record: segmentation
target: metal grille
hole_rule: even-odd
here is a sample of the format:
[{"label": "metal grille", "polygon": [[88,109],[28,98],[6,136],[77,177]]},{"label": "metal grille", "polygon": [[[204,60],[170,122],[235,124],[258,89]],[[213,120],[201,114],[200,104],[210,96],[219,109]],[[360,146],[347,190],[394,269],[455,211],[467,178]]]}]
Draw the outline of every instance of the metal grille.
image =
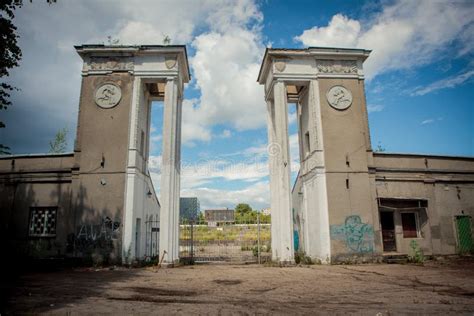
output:
[{"label": "metal grille", "polygon": [[262,262],[269,261],[271,257],[271,248],[270,224],[248,223],[222,223],[216,227],[210,222],[195,222],[183,220],[180,226],[180,259],[184,262],[228,262],[237,263]]},{"label": "metal grille", "polygon": [[30,216],[29,237],[52,237],[56,236],[56,227],[57,211],[57,207],[31,207],[30,210]]},{"label": "metal grille", "polygon": [[159,224],[158,215],[153,216],[152,214],[145,223],[146,233],[146,256],[152,258],[158,256],[159,234]]}]

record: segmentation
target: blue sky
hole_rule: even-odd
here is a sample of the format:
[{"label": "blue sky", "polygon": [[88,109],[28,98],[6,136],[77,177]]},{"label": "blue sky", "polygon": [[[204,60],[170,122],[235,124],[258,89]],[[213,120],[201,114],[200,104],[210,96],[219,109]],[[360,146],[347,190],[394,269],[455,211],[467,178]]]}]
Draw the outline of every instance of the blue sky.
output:
[{"label": "blue sky", "polygon": [[[186,44],[193,78],[186,88],[183,112],[183,163],[182,196],[199,196],[203,207],[232,207],[239,202],[246,202],[257,208],[267,207],[269,203],[266,121],[263,88],[255,82],[265,47],[281,47],[298,48],[314,46],[358,47],[374,50],[365,64],[367,102],[372,143],[375,148],[379,144],[389,152],[474,156],[474,112],[473,108],[474,48],[474,5],[472,1],[412,1],[404,0],[382,1],[229,1],[63,1],[51,6],[38,2],[25,4],[17,13],[16,23],[19,29],[24,57],[20,67],[12,72],[11,81],[23,90],[13,96],[14,107],[1,114],[8,127],[0,131],[1,143],[9,145],[14,153],[47,152],[48,142],[59,128],[69,128],[69,148],[73,149],[80,82],[80,59],[71,47],[76,44],[105,42],[108,34],[126,44],[161,44],[164,35],[170,36],[174,44]],[[155,185],[159,188],[159,171],[161,146],[162,105],[158,103],[153,106],[150,166]],[[290,107],[290,138],[294,175],[298,169],[296,124]]]}]

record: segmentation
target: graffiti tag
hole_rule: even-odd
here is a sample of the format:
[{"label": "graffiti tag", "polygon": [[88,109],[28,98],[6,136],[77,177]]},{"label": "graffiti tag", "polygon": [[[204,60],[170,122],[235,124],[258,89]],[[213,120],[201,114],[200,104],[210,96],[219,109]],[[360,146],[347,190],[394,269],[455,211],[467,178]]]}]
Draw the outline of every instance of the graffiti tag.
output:
[{"label": "graffiti tag", "polygon": [[372,225],[367,224],[362,222],[360,216],[356,215],[352,215],[347,217],[343,225],[331,225],[330,230],[331,236],[333,239],[345,241],[347,247],[351,252],[362,253],[373,252],[374,248],[374,231]]}]

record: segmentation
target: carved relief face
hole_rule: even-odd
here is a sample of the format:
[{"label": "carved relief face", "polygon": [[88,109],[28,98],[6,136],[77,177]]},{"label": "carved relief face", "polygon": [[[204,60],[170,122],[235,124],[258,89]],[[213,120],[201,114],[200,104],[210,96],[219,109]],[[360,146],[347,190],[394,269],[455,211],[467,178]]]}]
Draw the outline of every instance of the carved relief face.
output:
[{"label": "carved relief face", "polygon": [[328,103],[334,108],[340,110],[344,110],[348,108],[352,103],[353,98],[352,94],[349,90],[342,86],[334,86],[326,93]]},{"label": "carved relief face", "polygon": [[96,90],[95,97],[95,101],[98,106],[104,108],[111,108],[117,105],[121,98],[121,91],[120,87],[114,84],[110,83],[106,83],[101,86]]}]

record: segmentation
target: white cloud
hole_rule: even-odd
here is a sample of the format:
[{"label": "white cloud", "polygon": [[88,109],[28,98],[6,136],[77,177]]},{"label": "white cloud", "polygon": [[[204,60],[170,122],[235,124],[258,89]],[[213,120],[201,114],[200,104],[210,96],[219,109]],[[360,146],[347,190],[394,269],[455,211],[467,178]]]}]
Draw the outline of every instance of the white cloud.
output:
[{"label": "white cloud", "polygon": [[423,120],[421,123],[421,125],[430,124],[436,121],[433,119],[425,119],[427,120]]},{"label": "white cloud", "polygon": [[219,136],[221,138],[230,138],[232,136],[232,132],[230,130],[226,129],[225,128]]},{"label": "white cloud", "polygon": [[332,18],[327,27],[314,27],[305,31],[299,36],[294,38],[307,46],[342,47],[353,47],[357,45],[357,43],[361,27],[359,21],[351,19],[341,14],[335,14]]},{"label": "white cloud", "polygon": [[364,66],[367,78],[371,79],[377,75],[390,70],[407,69],[421,66],[443,56],[440,52],[447,51],[447,46],[457,39],[459,43],[457,55],[473,52],[474,46],[471,40],[474,36],[474,6],[468,2],[449,2],[424,0],[420,1],[399,0],[387,6],[368,23],[361,26],[359,21],[353,20],[339,14],[334,16],[327,27],[317,27],[307,30],[295,38],[306,46],[351,46],[374,50]]},{"label": "white cloud", "polygon": [[467,82],[474,76],[474,70],[470,70],[463,73],[436,81],[424,87],[419,87],[414,90],[411,94],[413,96],[420,96],[439,90],[448,88],[452,88]]},{"label": "white cloud", "polygon": [[266,122],[263,88],[255,83],[258,74],[261,58],[264,48],[260,41],[259,34],[251,30],[243,28],[236,28],[224,33],[213,32],[200,35],[194,40],[193,45],[196,50],[196,54],[191,60],[196,80],[196,85],[201,91],[200,103],[196,110],[198,117],[202,118],[204,124],[208,125],[215,124],[228,124],[239,130],[253,129],[264,126]]},{"label": "white cloud", "polygon": [[199,101],[196,99],[184,99],[183,102],[182,109],[183,113],[182,118],[182,142],[184,145],[193,146],[195,145],[194,141],[205,141],[207,142],[211,140],[211,133],[210,126],[206,124],[204,120],[206,115],[205,113],[197,109],[196,104]]},{"label": "white cloud", "polygon": [[430,124],[434,123],[438,121],[442,121],[444,119],[441,117],[437,117],[439,118],[431,118],[424,120],[419,124],[423,125]]},{"label": "white cloud", "polygon": [[[182,195],[191,196],[189,195],[197,196],[200,200],[202,206],[213,207],[232,207],[237,203],[233,203],[240,198],[240,202],[247,202],[254,206],[261,208],[269,206],[269,198],[268,194],[259,196],[254,190],[261,192],[269,192],[269,185],[265,178],[269,176],[269,165],[268,161],[267,144],[255,147],[250,147],[240,152],[231,155],[227,155],[210,159],[200,159],[196,161],[182,161],[181,165],[181,181]],[[299,162],[298,134],[290,134],[289,139],[292,176],[295,177],[300,167]],[[149,163],[150,172],[155,188],[159,188],[161,161],[161,156],[150,156]],[[213,189],[209,188],[211,184],[219,183],[217,181],[236,181],[243,182],[243,189],[237,190]],[[246,196],[247,192],[251,192]],[[264,184],[266,188],[262,187]]]},{"label": "white cloud", "polygon": [[368,113],[379,112],[381,112],[385,107],[384,105],[376,104],[371,104],[367,105],[367,107]]},{"label": "white cloud", "polygon": [[253,184],[243,189],[237,190],[233,190],[215,189],[206,187],[193,189],[187,189],[183,190],[183,195],[190,196],[197,196],[200,201],[201,209],[205,209],[221,207],[226,207],[233,208],[239,203],[247,203],[256,209],[260,209],[269,207],[270,192],[269,191],[269,183],[266,181],[262,181]]}]

